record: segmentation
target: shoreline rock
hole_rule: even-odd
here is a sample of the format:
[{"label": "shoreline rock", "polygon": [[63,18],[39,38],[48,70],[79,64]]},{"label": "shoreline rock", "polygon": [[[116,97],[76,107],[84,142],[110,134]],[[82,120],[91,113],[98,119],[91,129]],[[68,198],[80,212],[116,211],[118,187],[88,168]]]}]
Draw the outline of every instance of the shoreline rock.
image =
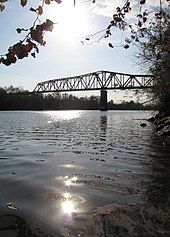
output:
[{"label": "shoreline rock", "polygon": [[156,131],[159,136],[170,136],[170,111],[168,111],[164,113],[159,113],[154,117],[149,118],[147,121],[152,122],[156,127]]}]

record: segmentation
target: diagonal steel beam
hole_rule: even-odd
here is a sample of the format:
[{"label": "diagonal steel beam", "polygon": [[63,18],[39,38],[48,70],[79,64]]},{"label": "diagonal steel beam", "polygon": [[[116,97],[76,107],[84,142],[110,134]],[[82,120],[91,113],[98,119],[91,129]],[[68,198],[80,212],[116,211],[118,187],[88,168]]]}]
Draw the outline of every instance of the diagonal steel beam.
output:
[{"label": "diagonal steel beam", "polygon": [[59,92],[74,91],[96,90],[102,90],[100,89],[104,88],[108,90],[113,89],[125,90],[126,89],[141,89],[150,88],[154,86],[154,77],[151,75],[136,75],[121,73],[106,71],[96,71],[98,72],[94,72],[78,76],[69,77],[50,80],[38,83],[33,91],[35,93]]}]

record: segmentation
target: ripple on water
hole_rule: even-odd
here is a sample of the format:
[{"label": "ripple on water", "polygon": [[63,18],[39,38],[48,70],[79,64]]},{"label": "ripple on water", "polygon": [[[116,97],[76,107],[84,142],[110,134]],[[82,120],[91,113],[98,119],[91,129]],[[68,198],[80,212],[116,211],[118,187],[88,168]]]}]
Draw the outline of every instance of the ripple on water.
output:
[{"label": "ripple on water", "polygon": [[[140,128],[140,120],[132,120],[150,117],[145,112],[117,111],[109,111],[105,113],[98,111],[74,111],[69,115],[69,111],[43,112],[28,112],[2,112],[0,122],[0,208],[1,212],[0,219],[0,234],[6,231],[14,237],[23,229],[23,233],[31,231],[36,237],[43,236],[81,236],[85,237],[106,236],[130,233],[134,236],[133,228],[138,228],[144,232],[144,237],[151,236],[150,233],[158,234],[163,237],[163,231],[162,226],[156,225],[158,223],[153,213],[162,218],[166,214],[169,201],[169,159],[168,141],[154,135],[149,123],[146,128]],[[10,202],[19,210],[11,210],[5,206]],[[157,227],[149,232],[148,225]],[[165,235],[170,232],[168,228],[164,231]],[[166,207],[164,213],[162,206]],[[47,234],[44,229],[49,230]]]}]

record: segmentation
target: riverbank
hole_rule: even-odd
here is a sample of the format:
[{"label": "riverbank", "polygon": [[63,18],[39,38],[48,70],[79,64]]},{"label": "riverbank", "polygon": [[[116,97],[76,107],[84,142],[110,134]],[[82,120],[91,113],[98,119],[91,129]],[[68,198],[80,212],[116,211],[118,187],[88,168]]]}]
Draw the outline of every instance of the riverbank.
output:
[{"label": "riverbank", "polygon": [[170,134],[170,111],[168,111],[164,113],[158,113],[155,117],[151,117],[151,118],[147,120],[154,123],[153,124],[156,126],[156,131],[158,135],[163,136],[169,136]]}]

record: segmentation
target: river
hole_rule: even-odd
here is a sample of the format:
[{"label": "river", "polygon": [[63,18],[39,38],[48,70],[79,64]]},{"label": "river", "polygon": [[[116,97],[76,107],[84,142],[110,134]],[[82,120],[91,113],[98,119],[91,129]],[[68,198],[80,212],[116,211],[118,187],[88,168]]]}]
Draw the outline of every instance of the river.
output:
[{"label": "river", "polygon": [[[169,137],[161,137],[155,134],[154,126],[145,120],[153,115],[153,111],[77,111],[0,111],[0,237],[7,237],[100,237],[135,237],[170,236],[170,147]],[[145,128],[139,125],[146,123]]]}]

